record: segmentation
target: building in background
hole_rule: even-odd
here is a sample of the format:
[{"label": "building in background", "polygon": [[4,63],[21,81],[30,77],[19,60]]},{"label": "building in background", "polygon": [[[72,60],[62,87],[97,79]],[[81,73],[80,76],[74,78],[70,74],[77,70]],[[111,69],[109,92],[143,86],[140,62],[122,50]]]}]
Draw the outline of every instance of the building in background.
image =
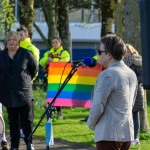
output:
[{"label": "building in background", "polygon": [[[72,61],[81,60],[88,56],[92,57],[93,56],[96,54],[96,50],[98,46],[100,40],[101,30],[100,15],[99,10],[94,8],[94,5],[91,5],[91,8],[87,9],[80,9],[73,11],[69,13],[69,18],[70,24],[69,22],[70,33],[71,37],[72,45],[71,55]],[[44,35],[48,38],[47,36],[48,34],[48,28],[46,23],[44,17],[42,10],[39,6],[38,8],[35,8],[35,13],[34,20],[35,22],[41,30]],[[39,57],[42,57],[47,48],[45,44],[39,34],[36,30],[37,29],[33,28],[33,34],[32,38],[33,44],[41,50],[40,53],[41,56]],[[18,0],[15,0],[14,3],[15,3],[14,8],[14,12],[17,19],[17,21],[16,23],[12,25],[12,29],[16,30],[19,26],[18,13],[19,13]],[[90,0],[92,1],[94,0]]]},{"label": "building in background", "polygon": [[[94,8],[94,5],[91,5],[91,8],[87,9],[78,9],[73,11],[73,9],[69,14],[69,19],[70,23],[69,24],[71,39],[72,43],[72,47],[71,56],[72,60],[75,60],[84,58],[86,56],[91,56],[95,54],[95,50],[98,46],[98,45],[100,38],[101,33],[100,32],[101,27],[99,10]],[[48,33],[48,28],[44,18],[43,12],[41,8],[39,6],[38,8],[38,3],[36,4],[34,20],[35,22],[41,30],[43,34],[44,34],[46,38]],[[33,34],[32,38],[33,44],[34,44],[41,50],[46,50],[47,48],[45,44],[39,34],[36,30],[37,29],[33,28]],[[18,16],[19,9],[17,4],[18,0],[15,0],[15,15],[18,20]],[[18,27],[20,25],[17,23],[13,25],[13,27],[14,29]],[[43,53],[44,52],[41,52],[41,56]],[[94,0],[90,0],[92,1]]]}]

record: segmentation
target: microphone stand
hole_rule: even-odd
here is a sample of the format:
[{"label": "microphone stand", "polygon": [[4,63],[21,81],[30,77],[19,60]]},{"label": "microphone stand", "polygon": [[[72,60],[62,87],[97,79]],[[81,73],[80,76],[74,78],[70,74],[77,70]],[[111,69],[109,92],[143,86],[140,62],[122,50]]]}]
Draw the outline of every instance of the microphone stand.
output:
[{"label": "microphone stand", "polygon": [[29,135],[27,143],[28,143],[27,146],[31,145],[30,144],[31,139],[34,133],[40,124],[46,114],[50,114],[48,115],[51,116],[53,110],[53,106],[55,102],[56,99],[64,88],[68,82],[72,77],[77,70],[77,68],[82,64],[76,63],[78,64],[74,64],[73,63],[72,68],[70,72],[63,83],[54,97],[51,103],[48,103],[48,106],[40,118],[39,122],[38,123],[30,135]]}]

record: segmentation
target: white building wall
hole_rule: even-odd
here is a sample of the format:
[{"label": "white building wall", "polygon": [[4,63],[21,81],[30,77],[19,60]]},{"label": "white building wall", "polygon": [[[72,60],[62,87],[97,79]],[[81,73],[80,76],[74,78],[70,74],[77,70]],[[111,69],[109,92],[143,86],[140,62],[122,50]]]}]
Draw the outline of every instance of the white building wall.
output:
[{"label": "white building wall", "polygon": [[[87,23],[89,24],[83,23],[71,23],[69,24],[71,37],[72,43],[72,48],[96,48],[100,39],[100,35],[101,23]],[[39,34],[36,30],[37,29],[33,28],[33,35],[32,39],[34,44],[40,49],[45,49],[46,47],[46,46],[42,40]],[[36,22],[36,23],[41,30],[47,39],[48,32],[48,28],[46,22]],[[19,27],[19,23],[16,23],[12,25],[12,30],[15,30]]]}]

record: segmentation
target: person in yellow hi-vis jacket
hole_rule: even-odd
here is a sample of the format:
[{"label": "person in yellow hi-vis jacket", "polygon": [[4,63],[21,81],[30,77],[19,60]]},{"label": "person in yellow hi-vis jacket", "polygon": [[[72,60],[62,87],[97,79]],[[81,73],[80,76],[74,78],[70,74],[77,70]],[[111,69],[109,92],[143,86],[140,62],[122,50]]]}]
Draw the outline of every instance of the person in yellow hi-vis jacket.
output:
[{"label": "person in yellow hi-vis jacket", "polygon": [[31,39],[29,37],[28,31],[26,27],[22,25],[23,26],[19,26],[21,27],[17,29],[18,34],[19,32],[20,40],[20,47],[24,48],[32,52],[33,55],[37,62],[39,62],[39,58],[40,52],[38,48],[34,46],[31,42]]},{"label": "person in yellow hi-vis jacket", "polygon": [[[43,68],[44,72],[46,73],[48,72],[48,68],[51,66],[48,66],[50,62],[68,62],[70,59],[70,55],[68,51],[63,48],[61,39],[58,37],[53,37],[51,41],[52,43],[52,48],[46,52],[44,54],[43,58],[41,58],[39,64],[40,62],[40,64]],[[60,107],[56,107],[57,111],[57,115],[59,116],[59,119],[63,119],[62,114],[62,108]]]},{"label": "person in yellow hi-vis jacket", "polygon": [[[31,51],[31,52],[33,55],[38,64],[39,64],[39,62],[40,52],[38,48],[34,46],[31,42],[31,38],[30,40],[29,35],[27,28],[23,25],[21,25],[20,28],[17,29],[18,34],[19,32],[20,40],[20,47],[24,48],[30,51]],[[38,75],[38,72],[37,72],[35,77],[34,77],[32,81],[34,81]]]},{"label": "person in yellow hi-vis jacket", "polygon": [[93,57],[97,62],[99,60],[99,56],[97,55],[93,56]]},{"label": "person in yellow hi-vis jacket", "polygon": [[68,62],[70,59],[70,55],[68,51],[63,48],[61,39],[58,37],[53,37],[51,41],[52,43],[52,48],[46,52],[44,53],[44,57],[40,59],[40,65],[44,68],[42,69],[46,69],[48,66],[49,62]]},{"label": "person in yellow hi-vis jacket", "polygon": [[[34,46],[31,42],[31,38],[30,40],[29,35],[27,28],[25,26],[21,25],[17,30],[18,33],[20,37],[20,47],[21,47],[25,49],[30,51],[33,55],[37,63],[38,66],[39,64],[39,60],[40,52],[38,48]],[[23,138],[24,138],[24,135],[22,129],[20,129],[20,137]],[[35,76],[32,80],[32,82],[35,80],[38,75],[38,71]]]}]

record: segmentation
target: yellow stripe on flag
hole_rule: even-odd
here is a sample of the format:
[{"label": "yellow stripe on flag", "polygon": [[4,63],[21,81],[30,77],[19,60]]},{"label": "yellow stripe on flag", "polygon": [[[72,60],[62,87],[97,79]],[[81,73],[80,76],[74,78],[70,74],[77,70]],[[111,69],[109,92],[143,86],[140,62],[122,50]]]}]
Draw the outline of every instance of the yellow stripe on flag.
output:
[{"label": "yellow stripe on flag", "polygon": [[[92,77],[80,76],[73,76],[68,83],[73,84],[79,84],[90,85],[94,85],[96,81],[96,77]],[[63,83],[67,76],[65,75],[62,76],[62,80],[60,75],[49,75],[48,78],[48,83],[60,83],[60,79],[62,84]]]}]

